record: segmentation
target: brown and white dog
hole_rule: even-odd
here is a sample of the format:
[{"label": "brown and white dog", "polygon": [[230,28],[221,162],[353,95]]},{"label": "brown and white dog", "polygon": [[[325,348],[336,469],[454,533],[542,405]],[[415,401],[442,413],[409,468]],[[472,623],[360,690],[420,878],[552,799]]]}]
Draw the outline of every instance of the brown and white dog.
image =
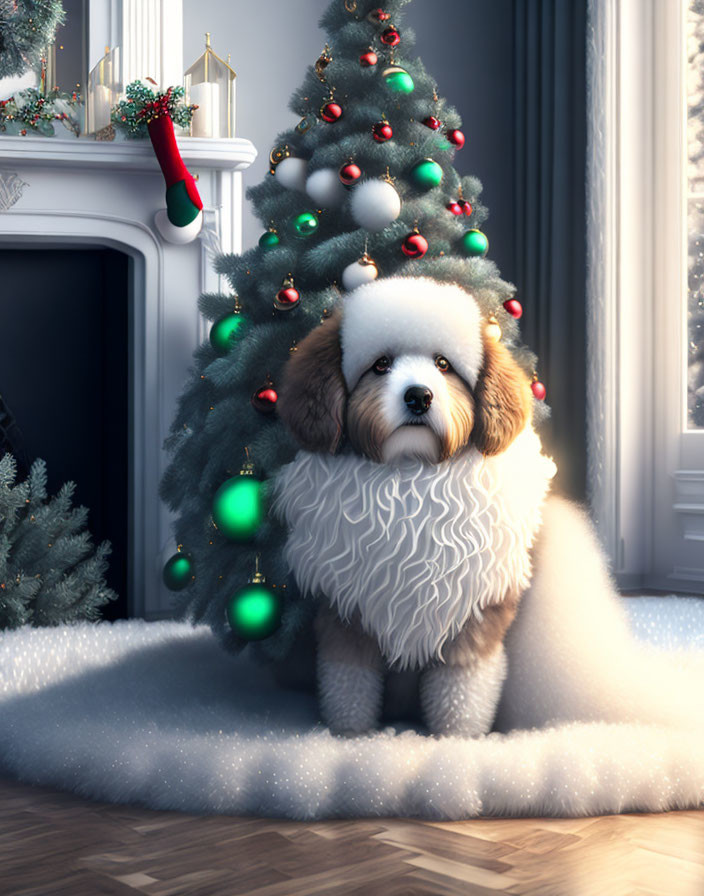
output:
[{"label": "brown and white dog", "polygon": [[416,677],[422,716],[431,732],[475,736],[491,729],[506,672],[504,638],[532,576],[531,550],[541,522],[541,510],[555,470],[531,425],[532,397],[529,380],[504,346],[488,339],[476,299],[459,287],[426,279],[390,278],[367,284],[345,296],[333,315],[305,338],[286,365],[278,412],[303,450],[277,474],[274,511],[289,529],[285,555],[302,594],[321,601],[316,621],[318,694],[323,718],[335,733],[360,733],[380,724],[385,686],[401,695],[405,669]]}]

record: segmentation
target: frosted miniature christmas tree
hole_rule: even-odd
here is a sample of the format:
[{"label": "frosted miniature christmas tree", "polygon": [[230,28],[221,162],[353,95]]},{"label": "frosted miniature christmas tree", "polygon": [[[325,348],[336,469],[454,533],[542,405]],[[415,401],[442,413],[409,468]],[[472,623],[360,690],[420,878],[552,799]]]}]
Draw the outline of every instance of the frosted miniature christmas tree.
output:
[{"label": "frosted miniature christmas tree", "polygon": [[47,499],[45,463],[39,459],[34,462],[25,481],[15,485],[16,462],[10,453],[5,453],[0,462],[0,629],[10,629],[26,625],[56,625],[85,619],[94,620],[100,617],[100,607],[117,596],[106,586],[104,578],[111,546],[106,541],[93,550],[90,533],[85,529],[88,513],[86,508],[72,506],[73,483],[65,483],[56,496]]},{"label": "frosted miniature christmas tree", "polygon": [[216,268],[229,279],[233,294],[202,295],[199,308],[213,323],[209,340],[199,348],[166,446],[173,458],[162,482],[162,497],[176,513],[175,532],[179,548],[163,569],[166,583],[179,594],[179,609],[194,620],[207,622],[230,649],[255,641],[261,658],[284,658],[315,607],[298,595],[283,556],[286,531],[267,514],[268,481],[299,450],[275,414],[283,366],[298,344],[352,289],[377,277],[420,276],[457,283],[476,297],[492,338],[502,341],[533,381],[536,421],[546,416],[545,391],[535,372],[535,355],[520,345],[517,321],[523,309],[488,257],[488,238],[482,228],[488,213],[479,200],[481,185],[475,177],[459,177],[453,166],[454,154],[470,143],[457,112],[440,97],[435,82],[412,52],[415,38],[403,25],[404,0],[389,0],[382,8],[370,0],[333,0],[321,21],[329,40],[290,102],[298,123],[280,134],[271,153],[271,173],[248,194],[264,227],[258,246],[241,256],[219,257]]}]

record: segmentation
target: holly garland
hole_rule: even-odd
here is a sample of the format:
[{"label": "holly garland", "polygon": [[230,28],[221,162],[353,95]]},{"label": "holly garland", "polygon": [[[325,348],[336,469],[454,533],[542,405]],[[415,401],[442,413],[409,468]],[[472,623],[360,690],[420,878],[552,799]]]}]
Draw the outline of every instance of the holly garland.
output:
[{"label": "holly garland", "polygon": [[0,101],[0,133],[25,136],[30,133],[50,137],[55,135],[55,123],[59,122],[78,137],[80,133],[80,124],[77,112],[81,104],[81,98],[77,93],[67,94],[55,88],[45,96],[35,88],[28,88],[5,100]]},{"label": "holly garland", "polygon": [[148,125],[159,117],[168,116],[174,124],[186,128],[190,125],[193,113],[197,106],[187,104],[183,101],[184,88],[180,86],[169,87],[166,92],[156,92],[141,81],[135,81],[126,86],[126,99],[119,102],[112,111],[111,118],[116,128],[122,131],[130,138],[136,139],[149,137]]},{"label": "holly garland", "polygon": [[156,92],[141,82],[133,82],[126,87],[127,99],[122,101],[112,110],[111,119],[114,125],[125,132],[130,139],[149,135],[166,183],[166,212],[159,210],[156,215],[156,224],[164,238],[175,243],[188,243],[197,236],[202,226],[202,203],[193,176],[188,172],[179,151],[174,131],[174,123],[183,127],[187,127],[197,106],[186,104],[183,100],[184,91],[182,87],[170,87],[164,92]]},{"label": "holly garland", "polygon": [[57,27],[64,22],[65,15],[62,3],[58,0],[0,0],[0,78],[20,75],[30,68],[38,66],[46,47],[53,42]]}]

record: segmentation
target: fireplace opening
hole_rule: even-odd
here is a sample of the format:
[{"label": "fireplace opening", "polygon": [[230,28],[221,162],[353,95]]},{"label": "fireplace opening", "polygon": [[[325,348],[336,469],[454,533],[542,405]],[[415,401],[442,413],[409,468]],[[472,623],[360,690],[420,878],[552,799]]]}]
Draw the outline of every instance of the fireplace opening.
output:
[{"label": "fireplace opening", "polygon": [[89,508],[88,526],[96,545],[107,538],[113,546],[106,583],[118,594],[117,600],[103,608],[103,617],[112,620],[128,616],[128,574],[130,562],[129,487],[131,444],[131,298],[130,260],[127,255],[108,248],[40,249],[8,248],[0,250],[0,300],[2,307],[0,334],[0,392],[17,422],[30,461],[39,456],[47,462],[49,494],[54,494],[67,479],[77,483],[73,502]]}]

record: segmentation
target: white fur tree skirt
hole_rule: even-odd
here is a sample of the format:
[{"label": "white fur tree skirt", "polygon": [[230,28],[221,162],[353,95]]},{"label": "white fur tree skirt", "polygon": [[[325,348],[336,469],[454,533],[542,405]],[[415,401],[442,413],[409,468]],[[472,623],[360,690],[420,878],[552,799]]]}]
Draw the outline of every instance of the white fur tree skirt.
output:
[{"label": "white fur tree skirt", "polygon": [[[470,740],[433,738],[400,726],[352,740],[333,737],[321,726],[313,698],[278,690],[264,670],[222,652],[208,629],[181,624],[132,622],[21,630],[0,635],[0,771],[28,782],[66,789],[98,800],[139,803],[153,808],[298,818],[397,816],[456,819],[480,815],[580,815],[698,807],[704,800],[704,731],[698,718],[689,726],[579,722]],[[704,601],[647,599],[628,600],[630,618],[639,637],[648,637],[662,648],[704,648]]]}]

